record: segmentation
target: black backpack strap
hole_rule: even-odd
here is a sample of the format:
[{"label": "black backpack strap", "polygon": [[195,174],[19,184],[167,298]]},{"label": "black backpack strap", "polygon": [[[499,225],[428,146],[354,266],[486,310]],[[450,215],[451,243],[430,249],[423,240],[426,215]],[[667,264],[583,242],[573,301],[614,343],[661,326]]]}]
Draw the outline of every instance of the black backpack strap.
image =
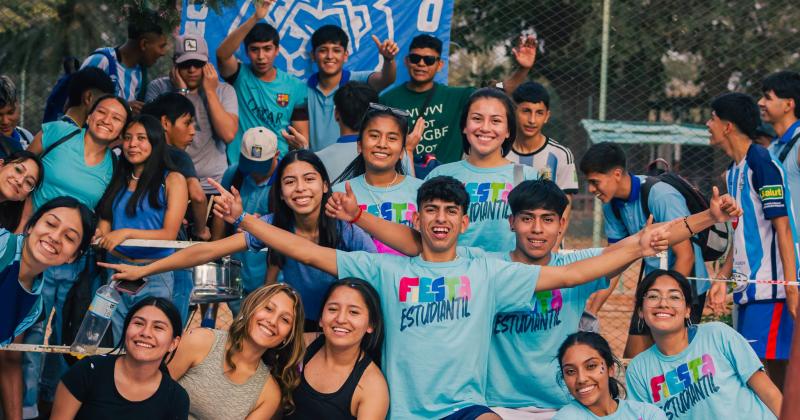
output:
[{"label": "black backpack strap", "polygon": [[81,131],[81,129],[77,129],[71,132],[58,140],[46,148],[43,153],[38,158],[42,159],[54,149],[62,144],[77,134]]},{"label": "black backpack strap", "polygon": [[800,129],[792,138],[781,150],[779,154],[779,160],[782,164],[791,150],[800,137]]},{"label": "black backpack strap", "polygon": [[648,203],[650,190],[655,184],[662,181],[657,177],[648,176],[645,181],[641,184],[640,189],[640,200],[645,219],[645,223],[651,214]]}]

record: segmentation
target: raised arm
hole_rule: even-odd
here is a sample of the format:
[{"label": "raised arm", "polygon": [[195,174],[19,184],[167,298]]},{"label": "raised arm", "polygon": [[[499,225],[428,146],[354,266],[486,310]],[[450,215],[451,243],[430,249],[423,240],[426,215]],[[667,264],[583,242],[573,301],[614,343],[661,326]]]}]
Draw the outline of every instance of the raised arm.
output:
[{"label": "raised arm", "polygon": [[241,25],[230,33],[220,44],[216,50],[217,62],[221,76],[227,79],[238,71],[239,63],[234,55],[243,41],[249,31],[260,21],[265,17],[269,9],[275,0],[254,0],[255,13]]},{"label": "raised arm", "polygon": [[214,180],[209,178],[208,182],[219,191],[220,195],[214,197],[214,206],[213,211],[215,216],[223,218],[227,222],[235,225],[238,221],[240,230],[248,232],[260,240],[269,248],[301,263],[315,267],[334,276],[338,276],[338,272],[336,260],[336,250],[321,246],[316,243],[264,222],[252,215],[242,212],[242,201],[238,191],[234,188],[229,192]]},{"label": "raised arm", "polygon": [[112,276],[112,280],[136,280],[151,275],[195,266],[209,262],[234,253],[247,250],[247,245],[244,233],[239,233],[220,240],[211,242],[202,242],[176,252],[169,256],[144,266],[137,266],[122,264],[113,264],[102,262],[96,263],[100,266],[118,271]]},{"label": "raised arm", "polygon": [[518,44],[512,51],[512,53],[518,66],[513,73],[506,78],[503,82],[503,88],[509,95],[521,84],[526,81],[529,73],[535,62],[537,45],[537,39],[533,36],[520,36]]},{"label": "raised arm", "polygon": [[368,80],[368,84],[379,92],[393,83],[396,78],[396,63],[394,59],[399,51],[398,45],[393,41],[388,39],[381,42],[379,38],[372,34],[372,39],[378,48],[380,54],[384,59],[382,68],[380,72],[373,73]]},{"label": "raised arm", "polygon": [[330,217],[352,223],[355,219],[355,224],[376,239],[390,247],[409,256],[419,255],[422,251],[421,238],[418,231],[402,224],[391,222],[363,211],[360,207],[348,181],[345,181],[345,193],[338,192],[333,193],[326,204],[326,214]]}]

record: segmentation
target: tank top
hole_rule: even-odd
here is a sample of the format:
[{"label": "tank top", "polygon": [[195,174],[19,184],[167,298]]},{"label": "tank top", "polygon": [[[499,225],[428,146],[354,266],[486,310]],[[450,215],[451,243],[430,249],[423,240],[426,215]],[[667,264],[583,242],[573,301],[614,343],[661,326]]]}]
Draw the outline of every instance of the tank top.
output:
[{"label": "tank top", "polygon": [[[349,419],[357,419],[351,413],[351,402],[358,383],[364,372],[372,361],[371,357],[363,352],[363,357],[358,361],[340,389],[333,393],[327,394],[315,391],[302,374],[301,382],[293,394],[295,409],[290,415],[285,416],[286,420],[324,419],[328,420]],[[311,359],[324,345],[324,336],[319,336],[308,348],[304,360],[304,364],[308,363]]]},{"label": "tank top", "polygon": [[[114,200],[112,230],[125,228],[145,230],[158,230],[163,228],[164,219],[167,207],[165,187],[162,183],[159,192],[159,201],[162,207],[160,209],[152,207],[149,200],[149,193],[145,193],[140,199],[134,215],[130,217],[126,212],[126,207],[134,192],[125,188],[120,191]],[[134,259],[159,259],[171,255],[174,251],[173,249],[117,246],[114,250],[125,256]]]},{"label": "tank top", "polygon": [[253,410],[266,382],[270,376],[268,367],[261,361],[255,373],[243,384],[236,384],[230,381],[224,374],[223,363],[228,332],[213,329],[215,337],[214,342],[208,354],[200,364],[188,370],[177,382],[188,392],[190,398],[189,419],[194,420],[242,420]]}]

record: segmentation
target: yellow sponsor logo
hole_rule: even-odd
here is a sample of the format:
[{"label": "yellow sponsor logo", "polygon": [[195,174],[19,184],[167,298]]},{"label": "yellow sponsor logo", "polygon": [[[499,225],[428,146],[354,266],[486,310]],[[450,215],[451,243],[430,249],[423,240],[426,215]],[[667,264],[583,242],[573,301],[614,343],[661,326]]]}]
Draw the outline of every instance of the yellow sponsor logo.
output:
[{"label": "yellow sponsor logo", "polygon": [[783,186],[779,185],[772,185],[770,186],[765,186],[760,189],[759,192],[761,200],[778,199],[782,199],[784,196],[783,190]]}]

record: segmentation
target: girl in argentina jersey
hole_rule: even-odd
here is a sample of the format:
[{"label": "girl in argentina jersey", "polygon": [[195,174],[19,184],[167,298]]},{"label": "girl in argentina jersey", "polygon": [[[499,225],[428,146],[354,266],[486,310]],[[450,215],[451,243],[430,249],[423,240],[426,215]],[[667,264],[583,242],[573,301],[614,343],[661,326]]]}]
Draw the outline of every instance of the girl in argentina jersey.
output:
[{"label": "girl in argentina jersey", "polygon": [[491,252],[507,251],[508,247],[514,240],[514,233],[509,230],[507,220],[511,213],[507,198],[514,186],[525,180],[538,178],[536,171],[531,166],[515,164],[504,157],[509,153],[516,134],[517,126],[513,102],[502,91],[491,88],[478,89],[471,95],[461,117],[462,145],[466,158],[460,161],[439,166],[432,170],[426,179],[442,175],[452,176],[464,184],[471,201],[467,214],[470,221],[468,229],[459,239],[459,245],[479,247]]},{"label": "girl in argentina jersey", "polygon": [[574,400],[559,410],[553,418],[555,420],[633,419],[646,420],[666,420],[664,412],[652,404],[622,399],[620,394],[624,392],[622,385],[615,377],[620,365],[614,356],[607,341],[599,334],[592,332],[577,332],[568,336],[558,350],[558,360],[560,371],[560,378],[567,387]]},{"label": "girl in argentina jersey", "polygon": [[[357,147],[360,154],[344,170],[333,187],[333,191],[345,192],[348,183],[358,199],[359,207],[364,211],[389,221],[411,226],[414,214],[417,210],[415,202],[418,188],[422,181],[412,176],[405,176],[401,159],[406,151],[407,112],[376,104],[371,104],[364,118],[357,142]],[[381,253],[399,253],[375,239],[376,250]]]},{"label": "girl in argentina jersey", "polygon": [[676,271],[656,270],[648,275],[637,287],[635,309],[651,330],[655,345],[632,359],[626,373],[629,395],[631,399],[655,404],[663,410],[669,419],[723,419],[728,418],[775,419],[782,402],[781,392],[768,377],[755,352],[743,337],[727,325],[716,322],[694,325],[689,324],[690,308],[685,301],[691,290],[688,280]]}]

